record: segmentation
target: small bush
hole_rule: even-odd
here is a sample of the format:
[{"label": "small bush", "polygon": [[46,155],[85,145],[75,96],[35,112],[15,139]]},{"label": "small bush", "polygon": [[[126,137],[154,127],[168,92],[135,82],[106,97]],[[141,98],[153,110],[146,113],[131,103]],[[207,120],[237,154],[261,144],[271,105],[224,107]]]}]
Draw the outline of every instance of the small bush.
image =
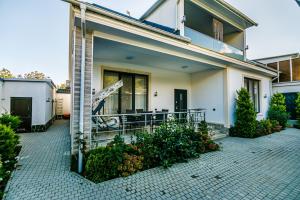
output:
[{"label": "small bush", "polygon": [[14,116],[7,114],[3,114],[0,118],[0,124],[2,124],[12,128],[15,132],[21,123],[21,121],[19,117],[18,116]]},{"label": "small bush", "polygon": [[272,124],[270,120],[268,119],[266,120],[262,120],[257,122],[256,135],[256,137],[258,137],[270,134],[272,133]]},{"label": "small bush", "polygon": [[250,98],[250,96],[248,92],[245,88],[242,88],[241,90],[237,92],[238,96],[236,106],[236,117],[235,126],[230,131],[230,135],[240,137],[251,138],[255,137],[256,133],[256,113],[254,109],[254,106]]},{"label": "small bush", "polygon": [[282,125],[282,128],[284,128],[288,125],[287,124],[289,118],[289,114],[286,112],[282,112],[284,111],[271,109],[268,112],[268,117],[270,120],[274,120],[278,122],[281,127]]},{"label": "small bush", "polygon": [[16,155],[16,150],[17,146],[19,143],[19,136],[15,134],[15,132],[9,127],[8,127],[5,125],[0,124],[0,150],[2,157],[2,161],[13,160],[15,159]]},{"label": "small bush", "polygon": [[85,168],[85,173],[87,178],[95,182],[100,182],[108,180],[114,178],[122,176],[127,176],[136,172],[142,168],[142,163],[143,157],[139,155],[140,153],[137,148],[137,147],[130,144],[125,144],[123,139],[119,136],[116,136],[113,142],[105,147],[100,147],[94,150],[90,151],[87,160]]},{"label": "small bush", "polygon": [[273,95],[271,99],[270,105],[270,109],[273,110],[284,112],[286,112],[286,106],[285,97],[284,95],[280,93],[277,93]]},{"label": "small bush", "polygon": [[299,94],[298,92],[297,97],[295,101],[296,107],[296,114],[298,119],[298,123],[300,126],[300,92]]}]

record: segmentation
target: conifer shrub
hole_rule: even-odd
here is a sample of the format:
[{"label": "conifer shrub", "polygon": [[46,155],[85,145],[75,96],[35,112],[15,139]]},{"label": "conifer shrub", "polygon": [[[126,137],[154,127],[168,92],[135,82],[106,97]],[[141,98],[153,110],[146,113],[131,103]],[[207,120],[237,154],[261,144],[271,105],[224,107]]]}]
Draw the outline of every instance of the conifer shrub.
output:
[{"label": "conifer shrub", "polygon": [[289,113],[287,113],[286,108],[286,104],[284,95],[280,93],[277,93],[272,96],[268,113],[268,118],[271,120],[275,120],[279,122],[280,126],[282,126],[282,128],[285,128],[287,126],[287,122],[289,118]]},{"label": "conifer shrub", "polygon": [[256,119],[256,113],[254,109],[254,106],[251,100],[249,93],[245,88],[241,88],[237,93],[238,96],[236,100],[236,113],[235,111],[236,120],[234,126],[230,131],[230,136],[249,138],[251,138],[256,137],[256,128],[257,124]]}]

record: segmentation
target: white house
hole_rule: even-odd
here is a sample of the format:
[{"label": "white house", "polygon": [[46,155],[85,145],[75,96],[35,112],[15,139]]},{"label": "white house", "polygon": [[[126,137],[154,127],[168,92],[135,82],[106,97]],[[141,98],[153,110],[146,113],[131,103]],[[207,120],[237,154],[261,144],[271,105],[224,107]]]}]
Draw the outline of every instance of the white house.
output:
[{"label": "white house", "polygon": [[284,94],[286,98],[287,110],[291,115],[291,119],[296,119],[295,106],[295,99],[297,95],[300,91],[300,53],[295,53],[291,54],[276,56],[272,57],[262,58],[254,60],[261,63],[276,70],[277,72],[277,76],[273,78],[273,82],[272,86],[273,90],[273,93],[280,93]]},{"label": "white house", "polygon": [[0,113],[10,113],[16,115],[20,117],[22,121],[20,128],[25,131],[44,131],[51,125],[55,115],[55,104],[54,100],[55,90],[55,86],[52,81],[47,79],[43,80],[23,79],[15,78],[4,79],[0,79]]},{"label": "white house", "polygon": [[277,71],[269,67],[246,60],[246,29],[258,25],[238,10],[222,0],[158,0],[139,20],[95,4],[83,3],[76,0],[64,0],[71,4],[70,21],[70,45],[69,68],[71,84],[72,103],[71,116],[72,154],[78,152],[78,139],[85,140],[87,149],[91,148],[93,138],[92,131],[92,108],[93,94],[111,85],[119,80],[123,80],[123,87],[107,98],[101,114],[121,114],[139,111],[154,113],[159,111],[178,112],[194,109],[206,109],[206,121],[222,128],[229,128],[234,122],[236,91],[243,87],[247,88],[255,105],[258,120],[266,117],[272,88],[272,78],[277,75]]}]

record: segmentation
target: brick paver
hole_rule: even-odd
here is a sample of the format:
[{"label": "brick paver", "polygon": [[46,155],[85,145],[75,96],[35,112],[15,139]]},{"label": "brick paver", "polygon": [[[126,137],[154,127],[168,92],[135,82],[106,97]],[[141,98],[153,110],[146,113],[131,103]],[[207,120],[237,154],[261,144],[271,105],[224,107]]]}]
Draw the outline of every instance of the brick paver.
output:
[{"label": "brick paver", "polygon": [[97,184],[92,183],[69,171],[70,159],[70,138],[68,132],[68,122],[58,121],[45,133],[36,133],[22,134],[21,140],[23,147],[21,152],[20,169],[16,170],[9,184],[6,199],[134,199],[218,199],[229,200],[242,199],[246,200],[251,199],[300,199],[300,131],[295,129],[288,129],[279,133],[255,139],[225,138],[219,141],[223,147],[221,151],[206,154],[197,159],[192,160],[187,163],[177,164],[168,169],[156,168],[141,172],[126,178],[120,178]]}]

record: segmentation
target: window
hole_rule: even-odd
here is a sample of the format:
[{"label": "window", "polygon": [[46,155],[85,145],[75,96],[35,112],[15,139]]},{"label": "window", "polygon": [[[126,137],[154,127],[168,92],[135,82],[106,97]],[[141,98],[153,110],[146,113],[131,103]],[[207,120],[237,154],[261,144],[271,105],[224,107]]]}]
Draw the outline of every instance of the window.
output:
[{"label": "window", "polygon": [[142,109],[147,112],[148,104],[148,76],[136,74],[120,72],[109,71],[105,70],[103,80],[103,87],[105,88],[120,80],[123,80],[123,86],[117,91],[111,95],[107,98],[104,107],[104,114],[126,113],[127,110],[131,110]]},{"label": "window", "polygon": [[213,19],[213,26],[214,38],[220,41],[223,41],[223,23],[217,20],[218,19]]},{"label": "window", "polygon": [[254,108],[256,112],[260,112],[260,81],[258,80],[248,78],[244,78],[244,86],[248,91],[250,95],[250,99],[251,98],[254,105]]}]

